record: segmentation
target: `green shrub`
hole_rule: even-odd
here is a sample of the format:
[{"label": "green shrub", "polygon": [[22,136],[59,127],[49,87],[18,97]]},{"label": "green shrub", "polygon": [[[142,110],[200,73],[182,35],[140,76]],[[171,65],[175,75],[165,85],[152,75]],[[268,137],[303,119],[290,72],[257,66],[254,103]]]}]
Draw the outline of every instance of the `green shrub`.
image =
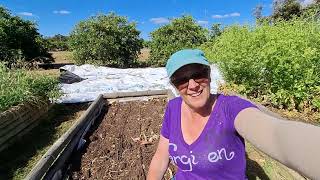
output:
[{"label": "green shrub", "polygon": [[57,98],[60,94],[58,88],[58,82],[57,78],[36,74],[22,70],[9,70],[4,64],[0,63],[0,112],[5,110],[12,106],[17,105],[26,101],[31,102],[36,101],[42,98],[42,99]]},{"label": "green shrub", "polygon": [[140,32],[136,28],[135,23],[129,23],[126,18],[117,15],[113,13],[106,15],[100,15],[92,17],[90,19],[83,21],[76,25],[75,29],[71,32],[70,41],[70,47],[73,51],[73,55],[75,60],[78,64],[83,64],[85,63],[112,66],[117,67],[129,67],[133,65],[139,54],[142,47],[142,40],[139,36]]},{"label": "green shrub", "polygon": [[36,24],[30,21],[24,20],[17,16],[12,16],[8,10],[0,6],[0,62],[6,62],[8,66],[15,64],[17,60],[22,60],[29,61],[33,60],[49,62],[53,61],[52,57],[47,51],[44,45],[44,40],[41,35],[37,31]]},{"label": "green shrub", "polygon": [[48,37],[46,38],[47,44],[47,48],[52,51],[65,51],[69,50],[68,39],[70,37],[59,34],[57,34],[52,37]]},{"label": "green shrub", "polygon": [[273,25],[264,25],[252,27],[246,26],[233,26],[226,28],[222,34],[215,41],[206,43],[202,47],[209,59],[217,63],[220,67],[227,82],[243,86],[243,92],[250,96],[259,97],[279,107],[301,110],[306,107],[311,107],[320,110],[320,26],[319,22],[309,22],[299,19],[288,21],[289,22],[281,21],[277,22]]},{"label": "green shrub", "polygon": [[170,55],[179,50],[186,48],[193,48],[197,47],[206,41],[208,36],[208,31],[196,23],[194,19],[190,16],[182,16],[181,18],[177,18],[172,20],[170,24],[165,25],[159,28],[151,33],[151,42],[150,49],[151,47],[150,56],[150,63],[155,66],[165,66],[166,62]]}]

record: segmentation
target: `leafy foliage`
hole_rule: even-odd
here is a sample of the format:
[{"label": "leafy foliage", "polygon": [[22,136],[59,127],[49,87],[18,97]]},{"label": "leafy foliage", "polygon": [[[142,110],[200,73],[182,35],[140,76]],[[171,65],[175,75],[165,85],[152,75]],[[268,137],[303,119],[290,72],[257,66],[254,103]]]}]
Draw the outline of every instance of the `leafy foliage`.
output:
[{"label": "leafy foliage", "polygon": [[151,44],[151,41],[147,40],[143,40],[143,47],[146,48],[150,48]]},{"label": "leafy foliage", "polygon": [[273,11],[272,18],[275,20],[279,19],[288,20],[292,19],[292,18],[297,16],[299,17],[302,13],[302,8],[300,4],[297,0],[285,0],[279,1],[281,0],[275,0],[273,4]]},{"label": "leafy foliage", "polygon": [[50,76],[39,76],[39,74],[33,74],[24,70],[10,70],[2,63],[0,63],[0,111],[4,111],[10,107],[27,101],[29,102],[36,101],[40,98],[44,98],[46,99],[51,98],[55,98],[59,96],[58,83],[58,79]]},{"label": "leafy foliage", "polygon": [[195,21],[191,16],[182,16],[181,18],[177,18],[172,20],[170,24],[165,25],[152,32],[151,35],[152,40],[151,41],[150,64],[157,66],[164,66],[166,62],[170,55],[179,50],[186,48],[193,48],[197,47],[206,41],[208,34],[207,30],[198,25]]},{"label": "leafy foliage", "polygon": [[319,20],[320,16],[320,1],[316,0],[312,3],[306,6],[302,6],[297,0],[274,0],[273,3],[273,10],[272,15],[263,17],[262,15],[262,11],[263,7],[261,5],[257,5],[254,11],[254,15],[256,19],[258,24],[261,24],[266,23],[271,24],[275,23],[280,20],[286,20],[286,21],[294,19],[298,17],[300,17],[307,20]]},{"label": "leafy foliage", "polygon": [[139,36],[140,32],[136,28],[135,23],[129,23],[126,18],[117,15],[113,13],[106,15],[100,14],[77,24],[73,31],[71,32],[70,41],[70,47],[73,52],[74,59],[78,64],[82,64],[86,63],[119,67],[129,67],[133,66],[139,54],[142,47],[142,40]]},{"label": "leafy foliage", "polygon": [[6,62],[9,66],[13,64],[18,60],[23,60],[30,61],[35,59],[39,61],[48,61],[48,62],[52,61],[52,57],[47,51],[44,45],[44,41],[40,34],[37,31],[36,25],[30,21],[24,20],[17,16],[12,16],[8,10],[0,6],[0,43],[1,41],[0,48],[0,61]]},{"label": "leafy foliage", "polygon": [[302,17],[305,19],[315,21],[320,20],[320,1],[318,0],[316,0],[315,3],[311,4],[303,9],[303,12]]},{"label": "leafy foliage", "polygon": [[202,46],[206,53],[208,58],[219,65],[226,79],[229,83],[238,85],[243,92],[250,96],[258,97],[279,107],[301,110],[306,107],[311,107],[318,110],[320,109],[320,37],[320,26],[319,22],[311,21],[306,21],[302,19],[287,21],[279,21],[271,26],[265,24],[253,27],[245,26],[232,26],[225,29],[223,34],[216,39],[216,41],[207,43]]},{"label": "leafy foliage", "polygon": [[64,36],[60,34],[58,34],[51,37],[46,38],[46,39],[48,42],[47,48],[50,50],[55,50],[55,51],[59,50],[60,51],[64,51],[69,50],[68,40],[68,36]]},{"label": "leafy foliage", "polygon": [[209,34],[210,40],[214,39],[222,34],[223,30],[221,27],[221,24],[219,23],[215,24],[212,24],[211,28],[209,32]]}]

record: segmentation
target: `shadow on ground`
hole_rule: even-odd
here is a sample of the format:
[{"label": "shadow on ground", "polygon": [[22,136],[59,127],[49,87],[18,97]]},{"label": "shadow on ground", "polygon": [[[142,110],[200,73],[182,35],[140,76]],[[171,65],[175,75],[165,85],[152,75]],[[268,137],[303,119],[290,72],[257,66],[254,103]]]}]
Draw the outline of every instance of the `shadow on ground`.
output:
[{"label": "shadow on ground", "polygon": [[79,116],[79,111],[83,111],[88,108],[88,104],[76,104],[71,105],[61,104],[55,104],[44,117],[41,117],[40,124],[23,137],[8,148],[0,153],[0,180],[5,179],[24,179],[25,177],[36,163],[41,157],[60,136],[66,131]]},{"label": "shadow on ground", "polygon": [[251,180],[258,180],[256,179],[265,180],[270,180],[270,179],[267,174],[266,174],[264,170],[256,161],[250,159],[250,157],[249,159],[247,154],[246,152],[247,168],[246,174],[248,179]]}]

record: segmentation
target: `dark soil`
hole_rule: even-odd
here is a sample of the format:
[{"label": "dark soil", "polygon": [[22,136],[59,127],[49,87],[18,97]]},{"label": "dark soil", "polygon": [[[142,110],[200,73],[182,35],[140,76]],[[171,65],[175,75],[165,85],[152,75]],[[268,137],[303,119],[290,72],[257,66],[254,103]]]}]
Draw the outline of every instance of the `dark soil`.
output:
[{"label": "dark soil", "polygon": [[[146,179],[149,165],[157,147],[165,106],[167,102],[166,98],[159,98],[146,101],[130,101],[118,103],[114,103],[110,105],[103,119],[99,125],[88,133],[87,141],[88,143],[84,149],[74,157],[72,157],[73,161],[71,167],[71,179]],[[170,179],[170,169],[166,174],[166,179]]]}]

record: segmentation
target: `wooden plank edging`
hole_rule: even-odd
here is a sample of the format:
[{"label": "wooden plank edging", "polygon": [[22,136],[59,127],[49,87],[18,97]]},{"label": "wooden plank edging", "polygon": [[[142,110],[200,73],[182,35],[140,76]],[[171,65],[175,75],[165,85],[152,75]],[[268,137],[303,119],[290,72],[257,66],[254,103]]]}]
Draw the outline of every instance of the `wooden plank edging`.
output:
[{"label": "wooden plank edging", "polygon": [[167,95],[171,100],[174,96],[171,90],[150,90],[146,91],[126,92],[111,93],[100,95],[90,106],[86,111],[67,132],[60,137],[50,148],[43,156],[33,168],[29,173],[26,178],[31,180],[42,179],[50,179],[59,177],[61,174],[61,168],[66,164],[64,164],[70,156],[73,151],[80,140],[86,133],[86,132],[90,127],[93,123],[96,116],[100,114],[104,98],[111,99],[127,97],[151,96],[162,95]]},{"label": "wooden plank edging", "polygon": [[101,115],[101,112],[104,105],[104,103],[100,103],[98,109],[97,107],[93,117],[88,121],[86,123],[70,142],[59,156],[55,163],[49,169],[44,177],[44,179],[56,180],[57,179],[62,179],[62,170],[65,165],[65,164],[76,148],[78,148],[82,146],[80,141],[83,139],[87,132],[91,127],[94,123],[97,117]]},{"label": "wooden plank edging", "polygon": [[99,96],[90,106],[87,110],[67,132],[55,142],[42,158],[38,162],[33,168],[27,176],[26,179],[32,179],[30,180],[41,179],[53,179],[61,177],[61,170],[65,164],[64,164],[70,156],[74,150],[76,146],[86,133],[86,132],[94,122],[96,116],[92,118],[93,114],[100,115],[102,104],[104,104],[104,98],[116,98],[131,97],[146,96],[167,95],[171,99],[174,95],[171,90],[152,90],[146,91],[128,92],[110,93]]},{"label": "wooden plank edging", "polygon": [[105,99],[109,99],[125,97],[130,97],[145,96],[160,95],[164,95],[168,94],[168,90],[146,90],[148,91],[143,91],[127,92],[121,92],[111,93],[107,93],[103,94],[103,96]]},{"label": "wooden plank edging", "polygon": [[[19,105],[0,114],[1,122],[3,119],[3,123],[1,124],[0,133],[0,152],[7,148],[19,138],[23,135],[29,132],[34,127],[38,124],[41,116],[45,114],[48,110],[50,105],[47,101],[40,101],[36,103],[38,104],[34,104],[28,103]],[[19,114],[21,113],[22,115]]]},{"label": "wooden plank edging", "polygon": [[42,157],[29,173],[26,178],[26,179],[35,180],[41,179],[52,165],[59,155],[74,137],[90,119],[93,114],[97,109],[102,102],[103,104],[103,97],[104,96],[100,95],[98,97],[90,106],[81,116],[68,131],[59,138]]}]

